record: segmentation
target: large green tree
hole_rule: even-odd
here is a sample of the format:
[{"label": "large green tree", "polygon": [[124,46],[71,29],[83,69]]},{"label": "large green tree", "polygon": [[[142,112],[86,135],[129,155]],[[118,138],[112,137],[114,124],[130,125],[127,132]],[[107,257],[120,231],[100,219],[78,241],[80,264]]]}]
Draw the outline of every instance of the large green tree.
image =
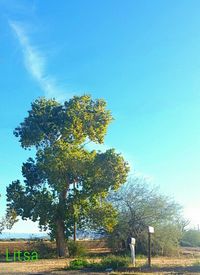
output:
[{"label": "large green tree", "polygon": [[[92,150],[88,150],[85,145],[91,141],[97,143],[102,144],[109,124],[112,120],[112,116],[109,110],[107,110],[105,101],[101,99],[94,100],[88,95],[76,96],[62,104],[53,99],[49,99],[41,98],[33,102],[27,116],[21,124],[14,131],[15,136],[18,137],[22,147],[26,149],[35,148],[35,157],[27,160],[22,167],[22,173],[24,177],[24,182],[23,184],[18,180],[12,182],[7,189],[7,193],[8,209],[13,209],[23,219],[30,219],[33,221],[38,221],[41,228],[50,230],[51,234],[56,237],[57,250],[59,256],[66,256],[68,253],[65,237],[69,232],[69,227],[73,217],[76,217],[76,208],[79,207],[78,216],[90,213],[89,207],[107,210],[105,206],[106,202],[101,203],[102,198],[105,198],[110,190],[116,190],[121,184],[125,182],[129,170],[128,165],[120,154],[117,154],[113,148],[104,152]],[[109,228],[110,221],[108,218],[107,224]],[[73,186],[76,185],[76,191],[74,192]],[[103,211],[104,215],[110,211]]]}]

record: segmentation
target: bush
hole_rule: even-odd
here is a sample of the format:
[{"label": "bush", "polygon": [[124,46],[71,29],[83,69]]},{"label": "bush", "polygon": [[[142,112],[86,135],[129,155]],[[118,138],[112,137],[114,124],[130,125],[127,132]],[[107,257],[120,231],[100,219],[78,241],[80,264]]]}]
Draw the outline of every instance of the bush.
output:
[{"label": "bush", "polygon": [[180,243],[181,246],[184,247],[192,247],[192,246],[191,242],[183,240],[181,240]]},{"label": "bush", "polygon": [[86,255],[86,251],[85,247],[81,244],[77,242],[72,241],[68,241],[68,243],[69,255],[73,257],[76,256],[82,256]]},{"label": "bush", "polygon": [[115,270],[122,268],[128,267],[128,266],[130,262],[130,258],[126,257],[118,256],[114,256],[114,255],[112,256],[108,256],[102,259],[101,262],[97,263],[93,262],[94,263],[89,263],[87,260],[83,259],[77,259],[70,261],[69,265],[66,269],[77,270],[85,268],[90,268],[94,270],[100,270],[100,271],[104,270],[108,268]]},{"label": "bush", "polygon": [[50,258],[55,258],[57,256],[56,247],[52,243],[43,241],[44,240],[39,240],[37,241],[36,241],[29,243],[30,250],[34,250],[38,252],[39,258],[45,259]]},{"label": "bush", "polygon": [[169,255],[179,254],[178,248],[185,222],[181,215],[181,207],[172,199],[161,194],[155,187],[150,185],[142,178],[135,177],[120,187],[117,192],[111,192],[109,196],[108,200],[112,202],[114,207],[118,210],[117,223],[113,230],[108,237],[108,244],[114,252],[121,251],[129,251],[128,241],[130,237],[136,238],[136,249],[137,253],[147,254],[148,250],[147,246],[148,242],[148,235],[147,228],[150,224],[155,227],[155,233],[152,237],[154,243],[155,251],[152,247],[152,253],[154,254]]},{"label": "bush", "polygon": [[87,260],[81,259],[76,259],[72,261],[70,261],[69,265],[69,269],[74,270],[81,269],[85,267],[89,267],[89,264]]},{"label": "bush", "polygon": [[136,257],[136,259],[146,259],[146,256],[142,254],[137,254]]},{"label": "bush", "polygon": [[196,230],[191,230],[191,229],[189,230],[184,232],[183,236],[181,240],[181,244],[182,246],[199,247],[200,245],[200,232]]},{"label": "bush", "polygon": [[107,268],[111,268],[115,270],[119,268],[128,267],[128,266],[130,262],[130,258],[120,256],[116,256],[112,255],[114,256],[108,256],[102,259],[101,262],[101,267],[106,269]]}]

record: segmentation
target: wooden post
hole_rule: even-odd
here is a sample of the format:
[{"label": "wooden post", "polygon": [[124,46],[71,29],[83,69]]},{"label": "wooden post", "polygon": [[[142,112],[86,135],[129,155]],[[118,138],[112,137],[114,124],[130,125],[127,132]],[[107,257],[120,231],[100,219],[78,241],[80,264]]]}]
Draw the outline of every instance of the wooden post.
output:
[{"label": "wooden post", "polygon": [[[76,221],[75,212],[74,214],[74,223],[73,228],[74,226],[73,230],[74,228],[73,232],[74,230],[73,235],[73,239],[75,243],[76,241]],[[73,185],[73,191],[75,195],[75,193],[76,187],[75,182],[74,180]]]},{"label": "wooden post", "polygon": [[150,269],[151,267],[151,234],[152,233],[148,232],[148,265]]}]

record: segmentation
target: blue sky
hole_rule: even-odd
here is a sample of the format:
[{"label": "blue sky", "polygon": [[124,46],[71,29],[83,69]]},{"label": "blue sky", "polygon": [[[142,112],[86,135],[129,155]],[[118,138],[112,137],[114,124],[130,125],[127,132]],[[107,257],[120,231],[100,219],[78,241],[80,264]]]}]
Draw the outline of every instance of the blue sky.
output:
[{"label": "blue sky", "polygon": [[[200,203],[199,198],[200,168],[200,122],[200,19],[199,14],[200,2],[191,0],[136,1],[132,0],[60,1],[31,1],[0,0],[0,76],[0,91],[1,95],[0,106],[0,186],[2,214],[5,207],[5,195],[6,187],[11,181],[21,177],[21,165],[30,155],[30,151],[24,151],[12,133],[14,129],[25,117],[32,101],[40,96],[54,97],[61,101],[75,95],[89,93],[95,98],[105,98],[116,119],[109,128],[104,147],[115,147],[130,162],[133,172],[150,179],[154,184],[159,185],[162,192],[172,196],[185,207],[185,216],[191,219],[191,225],[200,224]],[[37,226],[27,222],[16,225],[13,230],[19,232],[29,231],[33,232],[37,230]]]}]

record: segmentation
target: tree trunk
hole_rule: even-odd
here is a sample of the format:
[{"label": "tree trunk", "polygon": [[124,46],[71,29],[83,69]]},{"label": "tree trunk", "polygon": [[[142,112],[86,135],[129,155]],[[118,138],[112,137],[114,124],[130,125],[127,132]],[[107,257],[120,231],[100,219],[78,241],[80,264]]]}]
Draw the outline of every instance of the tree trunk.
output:
[{"label": "tree trunk", "polygon": [[[75,213],[75,209],[73,206],[74,210],[73,208],[74,212],[74,227],[73,230],[74,228],[73,237],[75,243],[76,241],[76,218]],[[75,196],[76,188],[76,183],[74,180],[73,185],[73,190]]]},{"label": "tree trunk", "polygon": [[76,241],[76,222],[74,217],[74,226],[73,239],[75,243]]},{"label": "tree trunk", "polygon": [[67,247],[65,235],[64,230],[64,222],[61,220],[57,220],[56,225],[56,239],[57,253],[59,257],[65,257],[69,256],[69,254],[68,247]]}]

